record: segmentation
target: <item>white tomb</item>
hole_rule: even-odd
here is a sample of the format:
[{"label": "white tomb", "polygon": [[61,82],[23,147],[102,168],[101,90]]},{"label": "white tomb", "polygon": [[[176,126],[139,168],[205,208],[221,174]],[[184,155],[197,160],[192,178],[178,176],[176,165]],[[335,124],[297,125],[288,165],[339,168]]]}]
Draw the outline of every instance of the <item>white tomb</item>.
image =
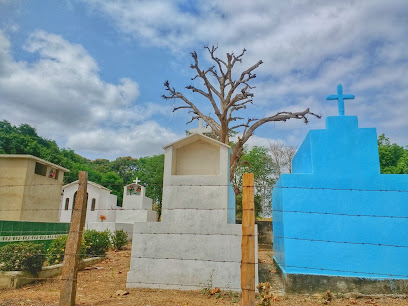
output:
[{"label": "white tomb", "polygon": [[128,233],[128,240],[131,240],[133,235],[133,227],[135,222],[156,222],[157,216],[157,212],[152,210],[152,199],[145,196],[145,187],[139,184],[140,182],[137,177],[134,182],[125,186],[124,189],[122,207],[116,207],[115,212],[115,219],[110,222],[99,222],[87,223],[87,228],[102,231],[108,229],[112,232],[116,230],[123,230]]},{"label": "white tomb", "polygon": [[137,177],[136,180],[131,184],[125,186],[123,196],[123,203],[122,207],[117,209],[119,210],[116,213],[116,222],[121,223],[148,222],[155,222],[157,218],[157,212],[152,210],[152,199],[145,196],[146,188],[138,183],[140,182]]},{"label": "white tomb", "polygon": [[[165,158],[163,186],[162,221],[157,223],[135,223],[133,230],[133,241],[130,270],[127,277],[127,287],[142,287],[193,290],[208,287],[218,287],[223,290],[241,291],[240,275],[242,230],[240,225],[235,223],[235,199],[233,190],[229,180],[229,159],[231,151],[229,146],[208,137],[198,134],[194,134],[165,147]],[[256,283],[258,283],[258,269],[256,256]]]},{"label": "white tomb", "polygon": [[[86,218],[85,225],[86,229],[94,229],[98,231],[110,230],[112,233],[116,230],[123,230],[128,233],[128,240],[132,239],[133,227],[133,222],[156,222],[157,211],[152,211],[152,199],[145,196],[145,187],[141,186],[138,179],[133,183],[124,187],[124,194],[122,207],[117,207],[117,196],[110,194],[111,190],[93,182],[88,181],[87,189],[88,197]],[[60,222],[71,222],[72,210],[78,188],[78,180],[63,186],[63,195],[61,200],[60,217]]]},{"label": "white tomb", "polygon": [[[100,218],[101,215],[105,216],[105,222],[115,222],[116,217],[117,197],[116,195],[111,194],[111,190],[88,180],[87,185],[88,200],[87,201],[86,224],[94,222],[102,222]],[[60,207],[60,222],[71,222],[73,207],[77,192],[79,183],[79,181],[77,180],[62,187],[63,194],[62,195]]]}]

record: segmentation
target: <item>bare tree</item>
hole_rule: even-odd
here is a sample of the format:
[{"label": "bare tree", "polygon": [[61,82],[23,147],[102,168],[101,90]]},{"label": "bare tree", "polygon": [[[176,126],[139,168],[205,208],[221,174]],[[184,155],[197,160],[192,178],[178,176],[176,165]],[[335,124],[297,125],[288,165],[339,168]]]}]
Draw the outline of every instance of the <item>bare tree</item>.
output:
[{"label": "bare tree", "polygon": [[164,83],[165,88],[168,94],[162,96],[165,100],[172,99],[182,100],[183,105],[174,107],[172,112],[182,109],[188,109],[192,116],[191,120],[188,123],[201,118],[209,125],[219,141],[229,145],[229,135],[233,132],[240,128],[244,130],[239,134],[238,140],[233,147],[230,162],[230,178],[232,179],[236,170],[243,152],[244,145],[257,128],[268,122],[285,121],[289,119],[302,119],[306,124],[308,121],[307,115],[312,115],[319,118],[322,117],[311,112],[309,108],[299,112],[293,112],[281,111],[272,116],[261,118],[252,118],[246,119],[236,115],[237,112],[246,108],[248,104],[252,104],[254,95],[251,91],[255,86],[250,86],[249,82],[257,76],[252,72],[263,63],[261,60],[239,74],[238,78],[233,77],[233,69],[237,63],[242,63],[242,58],[247,50],[245,49],[238,55],[227,53],[225,60],[217,57],[215,53],[218,47],[213,46],[211,47],[205,47],[209,53],[214,65],[203,71],[199,66],[198,57],[195,51],[191,53],[193,59],[193,63],[190,67],[194,70],[196,74],[191,80],[199,79],[203,81],[203,88],[198,88],[190,84],[185,88],[196,94],[197,93],[204,97],[211,103],[215,116],[205,115],[199,108],[197,104],[178,91],[170,85],[169,80]]},{"label": "bare tree", "polygon": [[292,160],[297,152],[297,147],[291,146],[286,146],[284,143],[280,142],[273,143],[269,142],[269,152],[272,157],[273,161],[276,170],[277,180],[282,173],[292,173]]}]

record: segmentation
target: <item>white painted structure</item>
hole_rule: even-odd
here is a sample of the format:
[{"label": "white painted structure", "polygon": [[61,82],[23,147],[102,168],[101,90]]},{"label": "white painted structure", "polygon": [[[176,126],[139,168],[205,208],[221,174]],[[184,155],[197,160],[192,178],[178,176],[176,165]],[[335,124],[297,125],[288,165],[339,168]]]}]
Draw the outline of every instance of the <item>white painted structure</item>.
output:
[{"label": "white painted structure", "polygon": [[[87,186],[88,200],[87,202],[86,225],[93,222],[100,222],[102,223],[115,222],[116,218],[117,196],[111,194],[111,190],[93,182],[88,181]],[[79,181],[77,180],[62,187],[63,193],[62,200],[60,206],[60,222],[71,222],[74,200],[76,193],[78,189]],[[102,215],[106,216],[106,221],[101,221],[100,217]]]},{"label": "white painted structure", "polygon": [[[235,224],[235,203],[234,194],[229,179],[229,158],[231,151],[229,146],[200,134],[194,134],[165,147],[164,184],[163,191],[162,218],[160,223],[134,223],[131,261],[131,267],[127,277],[127,287],[143,287],[192,290],[207,287],[218,287],[224,290],[241,291],[240,279],[241,245],[242,232],[241,225]],[[258,281],[258,267],[256,263],[256,284]]]},{"label": "white painted structure", "polygon": [[203,119],[199,118],[198,121],[198,128],[193,128],[187,131],[192,134],[210,134],[212,133],[212,129],[209,127],[208,126],[206,127],[203,126]]},{"label": "white painted structure", "polygon": [[[119,230],[123,230],[128,233],[128,239],[131,240],[133,233],[133,224],[136,222],[156,222],[157,212],[152,210],[152,199],[145,196],[145,187],[140,185],[138,178],[133,183],[125,186],[122,207],[115,206],[106,210],[110,212],[109,214],[104,214],[104,207],[99,215],[103,214],[108,218],[102,222],[99,216],[97,220],[86,222],[86,229],[94,229],[98,231],[103,231],[108,229],[112,232]],[[115,204],[116,202],[116,195],[115,197]]]},{"label": "white painted structure", "polygon": [[123,196],[123,203],[122,207],[118,207],[118,211],[116,213],[116,223],[150,222],[155,222],[157,218],[157,212],[152,210],[152,199],[148,198],[145,194],[146,190],[144,186],[140,185],[138,178],[133,183],[125,186]]}]

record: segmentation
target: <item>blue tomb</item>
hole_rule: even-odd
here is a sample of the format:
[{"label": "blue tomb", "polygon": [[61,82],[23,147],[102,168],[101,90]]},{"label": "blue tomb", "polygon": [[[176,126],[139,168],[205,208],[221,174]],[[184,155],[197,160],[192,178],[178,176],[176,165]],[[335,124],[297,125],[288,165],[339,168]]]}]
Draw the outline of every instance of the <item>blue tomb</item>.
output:
[{"label": "blue tomb", "polygon": [[300,275],[333,276],[367,278],[373,280],[408,280],[408,175],[380,174],[380,170],[376,128],[359,128],[357,116],[344,116],[344,99],[354,99],[353,95],[343,95],[341,85],[338,85],[338,95],[327,96],[328,100],[337,99],[339,104],[339,116],[326,117],[326,129],[309,131],[292,162],[292,174],[283,174],[273,189],[273,235],[274,259],[285,277],[292,275]]}]

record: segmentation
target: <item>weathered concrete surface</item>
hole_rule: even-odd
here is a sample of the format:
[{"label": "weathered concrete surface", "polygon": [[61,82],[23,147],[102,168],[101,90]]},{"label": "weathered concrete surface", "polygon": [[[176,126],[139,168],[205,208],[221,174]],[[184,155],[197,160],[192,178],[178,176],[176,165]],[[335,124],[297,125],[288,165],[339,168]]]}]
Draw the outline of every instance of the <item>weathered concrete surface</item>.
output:
[{"label": "weathered concrete surface", "polygon": [[[258,243],[259,249],[272,249],[273,243],[272,222],[273,221],[256,220],[255,223],[257,225],[258,231]],[[241,224],[243,220],[239,219],[236,219],[236,224]]]},{"label": "weathered concrete surface", "polygon": [[[127,276],[127,288],[138,287],[180,289],[187,290],[218,287],[222,290],[241,291],[241,249],[242,227],[235,223],[235,200],[233,190],[229,181],[229,165],[230,147],[204,136],[195,134],[165,147],[165,156],[163,186],[163,198],[161,222],[134,223],[130,271]],[[258,266],[256,257],[255,282],[258,283]],[[257,243],[254,249],[257,255]]]},{"label": "weathered concrete surface", "polygon": [[[136,287],[159,288],[191,290],[211,286],[226,290],[241,291],[240,287],[241,241],[242,232],[241,225],[223,224],[216,224],[208,223],[207,211],[194,210],[194,217],[192,212],[185,220],[197,218],[195,224],[187,222],[175,224],[159,223],[134,223],[133,244],[131,259],[131,270],[128,274],[127,287]],[[256,263],[256,285],[258,282],[258,267]]]},{"label": "weathered concrete surface", "polygon": [[357,293],[366,295],[387,294],[408,294],[408,280],[398,279],[374,279],[354,277],[347,277],[306,274],[289,274],[283,275],[282,270],[280,270],[278,265],[276,265],[284,284],[284,288],[286,292],[306,293],[325,292],[329,290],[334,293]]},{"label": "weathered concrete surface", "polygon": [[[45,267],[44,266],[37,276],[35,276],[26,271],[12,271],[0,272],[0,288],[18,288],[24,285],[41,279],[48,278],[61,274],[63,264],[54,265]],[[100,262],[107,257],[94,257],[86,259],[80,261],[78,270],[82,270],[86,267]]]}]

